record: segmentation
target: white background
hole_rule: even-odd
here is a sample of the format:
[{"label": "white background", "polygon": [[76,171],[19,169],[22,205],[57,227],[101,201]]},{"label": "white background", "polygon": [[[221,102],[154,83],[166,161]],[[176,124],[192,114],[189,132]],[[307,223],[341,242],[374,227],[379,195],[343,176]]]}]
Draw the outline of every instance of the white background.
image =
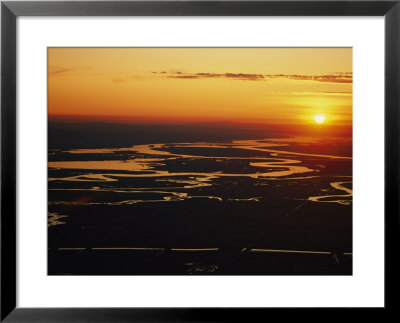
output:
[{"label": "white background", "polygon": [[[384,159],[384,19],[380,17],[340,18],[305,18],[254,17],[200,18],[195,17],[161,18],[152,17],[130,18],[61,18],[19,17],[18,22],[18,228],[18,307],[139,307],[238,306],[242,307],[343,306],[383,306],[384,280]],[[145,46],[284,47],[325,47],[344,46],[353,47],[354,97],[353,116],[354,126],[353,179],[354,195],[353,204],[354,244],[353,253],[354,267],[353,276],[338,277],[332,276],[227,276],[223,277],[167,276],[46,276],[47,267],[47,92],[46,85],[47,71],[46,52],[48,46],[93,46],[116,47]]]}]

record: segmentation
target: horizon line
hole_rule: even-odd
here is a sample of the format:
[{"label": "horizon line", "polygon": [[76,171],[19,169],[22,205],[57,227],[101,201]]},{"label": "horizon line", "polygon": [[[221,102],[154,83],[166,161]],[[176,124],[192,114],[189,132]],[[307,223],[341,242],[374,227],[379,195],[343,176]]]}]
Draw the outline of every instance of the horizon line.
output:
[{"label": "horizon line", "polygon": [[[224,119],[220,118],[194,117],[162,117],[140,116],[135,116],[119,115],[115,116],[105,115],[86,115],[48,114],[48,122],[63,122],[67,123],[78,122],[91,122],[96,123],[100,122],[107,123],[163,123],[167,124],[176,123],[180,123],[184,124],[191,123],[226,123],[239,124],[262,125],[284,126],[285,125],[294,125],[298,126],[309,125],[307,122],[295,121],[278,121],[268,120],[270,121],[253,120],[253,118],[246,119],[226,118]],[[350,122],[340,123],[328,123],[324,126],[333,126],[352,127],[352,119]]]}]

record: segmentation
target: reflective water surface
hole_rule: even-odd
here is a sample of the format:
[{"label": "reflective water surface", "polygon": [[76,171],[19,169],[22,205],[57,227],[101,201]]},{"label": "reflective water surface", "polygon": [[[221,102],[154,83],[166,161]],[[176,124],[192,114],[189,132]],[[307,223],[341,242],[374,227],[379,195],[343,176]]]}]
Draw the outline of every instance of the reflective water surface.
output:
[{"label": "reflective water surface", "polygon": [[[138,145],[123,148],[54,150],[48,153],[48,217],[49,273],[54,274],[186,274],[255,273],[259,269],[260,274],[272,273],[314,272],[313,263],[326,264],[316,273],[326,273],[330,266],[345,261],[345,267],[334,267],[348,273],[350,257],[352,253],[352,157],[348,155],[348,140],[332,139],[334,150],[312,148],[324,146],[321,141],[313,138],[274,138],[258,140],[238,140],[223,142],[187,142]],[[304,261],[306,270],[299,266]]]},{"label": "reflective water surface", "polygon": [[[102,149],[80,149],[64,151],[72,155],[86,154],[107,154],[132,153],[127,159],[119,160],[83,160],[49,161],[48,165],[49,169],[74,169],[83,172],[78,175],[71,176],[49,177],[49,181],[104,182],[117,182],[124,178],[154,178],[154,184],[165,182],[184,184],[178,187],[186,190],[203,186],[212,186],[215,179],[225,177],[229,178],[242,177],[247,177],[255,179],[272,180],[283,179],[292,181],[303,180],[324,176],[319,172],[327,166],[323,164],[312,166],[305,162],[312,158],[320,160],[347,160],[351,161],[352,157],[303,153],[272,149],[268,147],[283,147],[287,149],[288,142],[295,143],[314,142],[312,138],[285,138],[281,139],[247,140],[238,140],[227,143],[187,143],[139,145],[128,148]],[[151,192],[163,195],[160,199],[152,200],[126,200],[115,202],[103,202],[110,203],[130,204],[141,202],[149,202],[174,201],[200,197],[222,199],[222,197],[214,196],[196,196],[181,192],[173,192],[174,187],[157,186],[128,189],[118,188],[116,183],[112,188],[62,188],[65,190],[89,190],[138,193],[143,192]],[[314,196],[309,196],[308,200],[314,202],[324,202],[344,204],[351,204],[352,189],[341,186],[340,183],[352,183],[350,182],[338,182],[337,179],[350,176],[337,174],[329,185],[335,189],[334,194]],[[218,165],[220,170],[216,171],[183,171],[186,167],[176,170],[169,170],[165,163],[175,159],[181,166],[186,165],[188,161],[202,161],[211,159]],[[226,156],[225,152],[231,149],[238,151],[257,152],[264,153],[265,157],[257,156],[241,157],[233,155]],[[232,172],[227,162],[231,163],[239,160],[243,166],[236,172]],[[212,149],[219,152],[217,156],[207,154],[207,149]],[[126,173],[109,173],[100,171],[129,171]],[[249,197],[241,200],[258,200],[258,197]],[[297,177],[291,175],[305,174],[309,176]],[[58,201],[58,203],[75,203],[73,202]],[[61,188],[50,188],[50,190],[60,190]],[[179,152],[179,148],[187,153]],[[92,174],[90,170],[97,170]],[[348,193],[343,196],[342,191]],[[228,200],[239,200],[232,198]]]}]

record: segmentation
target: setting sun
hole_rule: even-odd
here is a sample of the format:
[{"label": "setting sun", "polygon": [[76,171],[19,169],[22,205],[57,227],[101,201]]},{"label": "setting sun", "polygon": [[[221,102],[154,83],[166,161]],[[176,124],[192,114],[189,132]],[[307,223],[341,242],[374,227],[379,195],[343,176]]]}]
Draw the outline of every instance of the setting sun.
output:
[{"label": "setting sun", "polygon": [[322,115],[318,115],[314,117],[314,119],[317,123],[321,124],[322,123],[326,120],[326,117]]}]

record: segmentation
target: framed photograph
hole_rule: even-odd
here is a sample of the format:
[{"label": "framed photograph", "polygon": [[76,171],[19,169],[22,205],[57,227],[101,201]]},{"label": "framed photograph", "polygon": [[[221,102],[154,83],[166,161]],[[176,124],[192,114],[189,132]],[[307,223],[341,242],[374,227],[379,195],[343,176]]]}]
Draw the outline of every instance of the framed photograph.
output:
[{"label": "framed photograph", "polygon": [[123,48],[49,47],[48,56],[48,275],[352,275],[352,48],[180,47],[127,47]]},{"label": "framed photograph", "polygon": [[258,311],[274,308],[392,308],[395,304],[391,294],[399,280],[392,271],[398,232],[399,25],[400,4],[396,1],[76,1],[2,1],[1,126],[2,148],[1,249],[1,319],[7,322],[32,321],[72,322],[99,321],[222,321],[244,320]]}]

